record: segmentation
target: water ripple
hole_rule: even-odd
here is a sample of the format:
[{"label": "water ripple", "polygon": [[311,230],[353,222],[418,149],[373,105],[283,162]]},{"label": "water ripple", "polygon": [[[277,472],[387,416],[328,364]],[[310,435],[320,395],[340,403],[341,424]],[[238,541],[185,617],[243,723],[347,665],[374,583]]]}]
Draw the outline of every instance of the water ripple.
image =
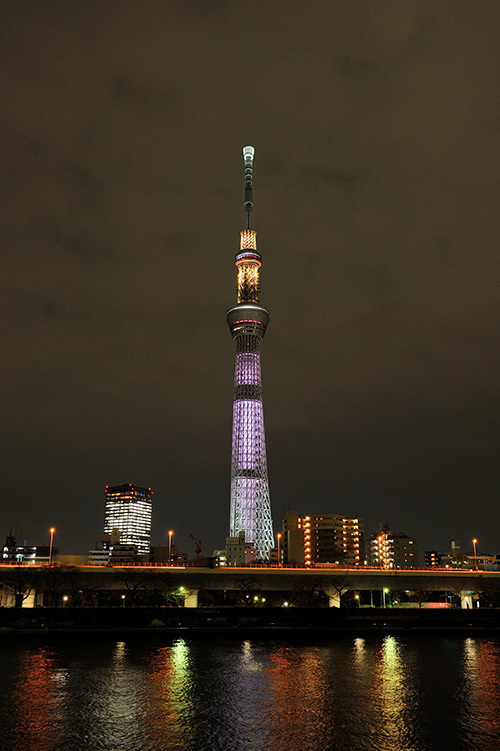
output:
[{"label": "water ripple", "polygon": [[425,637],[351,638],[265,641],[216,638],[163,640],[159,637],[121,641],[86,637],[77,643],[71,639],[39,646],[17,641],[14,646],[0,645],[2,680],[0,684],[0,748],[4,751],[288,751],[440,751],[450,748],[460,751],[498,751],[500,744],[500,644],[497,638],[453,639],[430,635]]}]

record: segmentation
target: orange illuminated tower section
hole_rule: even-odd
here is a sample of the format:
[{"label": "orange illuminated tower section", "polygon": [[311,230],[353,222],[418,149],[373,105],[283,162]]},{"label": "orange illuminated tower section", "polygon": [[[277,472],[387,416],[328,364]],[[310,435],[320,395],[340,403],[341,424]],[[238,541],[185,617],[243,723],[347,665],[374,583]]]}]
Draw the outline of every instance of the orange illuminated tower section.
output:
[{"label": "orange illuminated tower section", "polygon": [[259,305],[261,257],[256,248],[256,231],[251,228],[251,216],[253,208],[253,189],[252,182],[254,150],[250,145],[243,149],[245,169],[245,227],[240,234],[240,249],[235,259],[237,271],[237,305],[227,312],[227,321],[236,346],[233,417],[230,513],[230,537],[237,537],[241,531],[245,531],[245,541],[254,544],[257,560],[269,560],[270,550],[274,545],[267,466],[262,397],[260,358],[260,344],[264,336],[269,319],[269,312]]}]

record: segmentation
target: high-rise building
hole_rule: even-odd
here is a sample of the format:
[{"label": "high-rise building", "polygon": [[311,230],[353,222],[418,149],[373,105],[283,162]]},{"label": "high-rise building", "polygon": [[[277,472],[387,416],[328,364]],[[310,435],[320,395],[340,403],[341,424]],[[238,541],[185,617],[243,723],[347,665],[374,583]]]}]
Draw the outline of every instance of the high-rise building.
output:
[{"label": "high-rise building", "polygon": [[105,486],[105,508],[104,535],[111,535],[115,529],[120,532],[119,541],[120,545],[136,545],[138,554],[150,553],[152,506],[152,499],[153,491],[149,488],[142,488],[132,484],[123,484],[119,486]]},{"label": "high-rise building", "polygon": [[364,544],[363,520],[359,518],[349,518],[339,514],[300,515],[294,510],[289,510],[286,517],[283,521],[283,557],[285,562],[308,566],[318,563],[334,563],[355,566],[364,564]]},{"label": "high-rise building", "polygon": [[240,234],[240,249],[235,258],[237,270],[237,305],[227,312],[227,321],[236,346],[233,415],[230,514],[230,537],[237,538],[244,531],[246,542],[254,544],[257,560],[268,560],[270,550],[274,545],[267,466],[262,397],[260,358],[260,344],[264,336],[269,319],[269,312],[259,305],[261,257],[256,248],[256,231],[251,228],[251,216],[253,209],[253,147],[249,146],[243,148],[245,170],[245,196],[244,201],[245,227]]},{"label": "high-rise building", "polygon": [[380,525],[379,532],[373,534],[370,543],[370,556],[372,565],[379,566],[382,568],[418,568],[418,542],[403,532],[393,532],[387,523]]},{"label": "high-rise building", "polygon": [[352,518],[342,517],[342,541],[341,546],[344,562],[353,565],[357,565],[364,564],[364,532],[363,519],[359,518]]},{"label": "high-rise building", "polygon": [[341,522],[341,518],[334,514],[322,514],[318,515],[308,515],[302,517],[302,526],[304,530],[304,538],[305,560],[306,565],[313,563],[332,563],[340,560],[340,542],[342,534]]},{"label": "high-rise building", "polygon": [[281,549],[283,562],[303,566],[305,563],[304,532],[302,525],[302,519],[297,510],[292,510],[288,509],[286,517],[282,520],[282,542]]}]

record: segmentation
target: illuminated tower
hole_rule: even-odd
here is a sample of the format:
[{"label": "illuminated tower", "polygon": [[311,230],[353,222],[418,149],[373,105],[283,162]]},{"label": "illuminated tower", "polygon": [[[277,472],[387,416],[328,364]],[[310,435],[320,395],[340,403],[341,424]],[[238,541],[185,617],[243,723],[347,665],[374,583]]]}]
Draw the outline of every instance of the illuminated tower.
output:
[{"label": "illuminated tower", "polygon": [[237,537],[240,531],[244,531],[246,541],[254,544],[257,559],[267,560],[274,545],[267,467],[263,413],[260,359],[260,345],[269,320],[269,314],[259,303],[261,257],[256,250],[256,231],[250,228],[253,205],[252,184],[252,175],[254,147],[248,146],[243,149],[245,168],[245,188],[244,209],[246,217],[245,227],[240,234],[240,250],[234,259],[237,270],[237,305],[227,312],[227,321],[236,345],[233,418],[230,517],[230,537]]}]

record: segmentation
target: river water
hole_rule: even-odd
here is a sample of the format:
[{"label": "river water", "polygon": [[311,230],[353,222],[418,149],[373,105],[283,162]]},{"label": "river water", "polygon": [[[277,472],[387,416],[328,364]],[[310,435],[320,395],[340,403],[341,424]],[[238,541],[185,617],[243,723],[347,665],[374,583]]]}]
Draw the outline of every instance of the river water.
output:
[{"label": "river water", "polygon": [[433,635],[349,637],[294,636],[281,639],[245,639],[220,635],[178,638],[147,634],[118,639],[107,636],[4,637],[0,645],[0,750],[7,751],[279,751],[495,751],[500,750],[500,641],[496,638]]}]

